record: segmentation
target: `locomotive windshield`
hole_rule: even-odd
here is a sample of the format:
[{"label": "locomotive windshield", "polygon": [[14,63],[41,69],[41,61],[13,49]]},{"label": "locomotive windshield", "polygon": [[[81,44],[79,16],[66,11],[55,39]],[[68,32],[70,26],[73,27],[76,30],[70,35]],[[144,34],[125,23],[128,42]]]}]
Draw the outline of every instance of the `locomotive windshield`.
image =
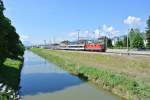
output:
[{"label": "locomotive windshield", "polygon": [[86,43],[97,43],[104,44],[105,43],[104,40],[106,39],[102,38],[98,38],[100,39],[92,40],[87,40]]}]

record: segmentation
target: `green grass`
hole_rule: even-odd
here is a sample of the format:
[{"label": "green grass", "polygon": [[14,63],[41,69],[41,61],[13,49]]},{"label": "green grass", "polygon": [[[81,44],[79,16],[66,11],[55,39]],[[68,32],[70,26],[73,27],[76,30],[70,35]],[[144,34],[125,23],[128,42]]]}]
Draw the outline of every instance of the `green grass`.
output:
[{"label": "green grass", "polygon": [[[9,58],[8,57],[4,63],[4,65],[0,67],[0,78],[2,81],[4,83],[15,91],[17,91],[19,87],[20,78],[20,74],[22,65],[22,61],[20,60],[14,60]],[[7,98],[9,94],[7,94],[3,93],[5,94],[0,94],[0,100],[7,100]]]},{"label": "green grass", "polygon": [[0,94],[0,100],[8,100],[6,94]]},{"label": "green grass", "polygon": [[18,60],[14,60],[7,58],[7,60],[5,61],[3,66],[1,67],[0,68],[0,74],[1,72],[0,77],[4,80],[2,81],[8,85],[8,86],[12,87],[12,88],[17,90],[18,89],[18,85],[20,80],[20,68],[22,64],[22,62]]},{"label": "green grass", "polygon": [[[149,70],[149,58],[141,57],[135,57],[129,56],[131,57],[121,56],[114,56],[97,54],[93,53],[91,54],[89,53],[73,52],[60,51],[41,49],[37,49],[33,48],[32,51],[54,63],[72,73],[73,73],[86,76],[89,80],[113,92],[114,93],[126,98],[127,99],[141,100],[142,99],[147,100],[145,99],[150,99],[150,89],[149,76],[146,77],[142,76],[142,73],[141,73],[141,77],[139,72],[144,72],[146,75],[150,75]],[[137,75],[136,76],[136,77],[133,76]]]}]

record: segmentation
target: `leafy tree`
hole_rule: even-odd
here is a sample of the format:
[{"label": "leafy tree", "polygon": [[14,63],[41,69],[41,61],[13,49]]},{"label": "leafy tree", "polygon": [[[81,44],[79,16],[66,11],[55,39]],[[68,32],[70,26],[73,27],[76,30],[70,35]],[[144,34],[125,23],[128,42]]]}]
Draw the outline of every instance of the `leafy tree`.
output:
[{"label": "leafy tree", "polygon": [[143,48],[144,46],[143,38],[140,36],[140,33],[136,33],[136,35],[133,41],[133,45],[132,43],[133,47],[134,48]]},{"label": "leafy tree", "polygon": [[65,40],[60,43],[66,44],[69,44],[71,42],[69,40]]},{"label": "leafy tree", "polygon": [[13,58],[17,58],[20,54],[22,56],[23,55],[23,51],[21,51],[25,49],[24,48],[20,40],[19,41],[19,36],[16,31],[15,27],[12,26],[10,21],[9,20],[10,25],[8,29],[7,28],[7,33],[8,33],[6,37],[7,37],[8,42],[7,46],[8,50],[8,57]]},{"label": "leafy tree", "polygon": [[128,35],[129,36],[130,44],[130,48],[133,48],[133,41],[135,37],[136,34],[135,33],[133,28],[132,27]]},{"label": "leafy tree", "polygon": [[144,46],[143,38],[141,37],[139,29],[134,29],[132,28],[129,33],[130,47],[131,48],[143,48]]},{"label": "leafy tree", "polygon": [[147,25],[146,34],[147,40],[148,44],[147,42],[147,47],[150,48],[150,15],[147,21]]},{"label": "leafy tree", "polygon": [[5,9],[2,1],[0,0],[0,67],[6,58],[7,52],[7,42],[6,38],[7,32],[6,34],[5,28],[7,27],[7,23],[5,22],[5,18],[3,13],[4,9]]},{"label": "leafy tree", "polygon": [[112,45],[112,41],[109,37],[107,40],[107,45],[109,48],[114,47]]},{"label": "leafy tree", "polygon": [[123,41],[118,39],[118,40],[115,45],[117,47],[122,48],[123,46]]},{"label": "leafy tree", "polygon": [[17,44],[19,40],[19,36],[16,32],[16,29],[12,26],[7,30],[8,34],[7,37],[9,45],[8,43],[8,49],[9,53],[8,56],[12,58],[15,57],[16,58],[18,56],[17,51]]},{"label": "leafy tree", "polygon": [[[124,36],[123,39],[123,47],[127,47],[127,36]],[[128,46],[130,46],[130,41],[128,36]]]},{"label": "leafy tree", "polygon": [[19,40],[17,44],[16,45],[17,50],[16,51],[16,55],[19,56],[23,56],[24,54],[25,49],[24,46],[20,40]]},{"label": "leafy tree", "polygon": [[19,41],[19,36],[16,32],[15,26],[14,28],[11,24],[11,21],[6,17],[4,16],[3,11],[5,10],[2,0],[0,0],[0,66],[1,66],[7,57],[13,58],[17,58],[20,54],[22,56],[24,52],[24,47],[20,40]]}]

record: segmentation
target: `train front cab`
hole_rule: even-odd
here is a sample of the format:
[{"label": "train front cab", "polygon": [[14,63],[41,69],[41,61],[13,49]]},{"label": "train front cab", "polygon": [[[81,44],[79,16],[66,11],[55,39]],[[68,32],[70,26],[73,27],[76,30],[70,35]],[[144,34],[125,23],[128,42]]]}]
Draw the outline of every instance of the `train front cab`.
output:
[{"label": "train front cab", "polygon": [[86,46],[84,47],[85,51],[92,51],[105,52],[106,50],[104,45],[97,43],[89,43],[84,45]]}]

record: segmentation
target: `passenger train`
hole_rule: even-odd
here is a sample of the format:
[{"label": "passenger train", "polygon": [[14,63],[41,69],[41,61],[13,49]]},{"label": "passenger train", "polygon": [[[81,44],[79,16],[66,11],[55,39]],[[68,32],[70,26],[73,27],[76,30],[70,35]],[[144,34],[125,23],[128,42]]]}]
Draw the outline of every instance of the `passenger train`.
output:
[{"label": "passenger train", "polygon": [[59,49],[64,50],[79,50],[82,51],[80,50],[85,51],[96,51],[105,52],[106,50],[105,42],[105,38],[99,38],[96,40],[80,40],[72,42],[67,43],[65,44],[61,44]]}]

